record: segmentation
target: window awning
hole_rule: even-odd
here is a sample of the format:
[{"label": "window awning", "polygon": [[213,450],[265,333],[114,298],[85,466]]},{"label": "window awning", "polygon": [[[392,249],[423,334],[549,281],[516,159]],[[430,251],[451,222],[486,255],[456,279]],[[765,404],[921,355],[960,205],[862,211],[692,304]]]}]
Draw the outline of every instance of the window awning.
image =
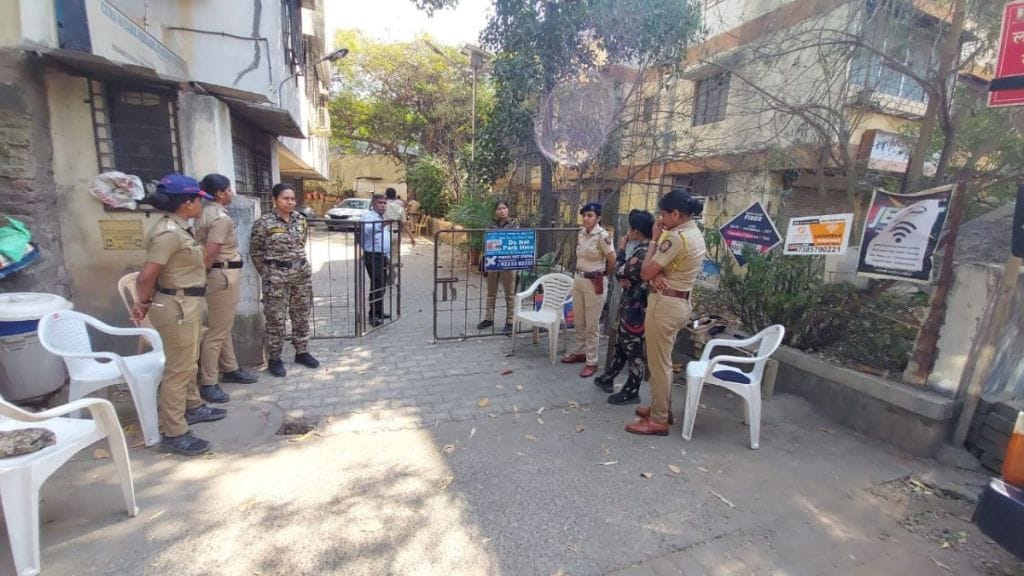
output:
[{"label": "window awning", "polygon": [[307,137],[288,110],[274,106],[264,95],[204,82],[191,82],[190,84],[216,97],[222,101],[230,108],[232,112],[259,128],[275,135],[303,139]]},{"label": "window awning", "polygon": [[151,84],[161,84],[169,87],[181,85],[180,79],[163,76],[151,68],[128,64],[114,62],[102,56],[75,50],[58,49],[49,51],[36,53],[74,74],[81,74],[90,77],[107,81],[128,83],[133,82],[141,82]]}]

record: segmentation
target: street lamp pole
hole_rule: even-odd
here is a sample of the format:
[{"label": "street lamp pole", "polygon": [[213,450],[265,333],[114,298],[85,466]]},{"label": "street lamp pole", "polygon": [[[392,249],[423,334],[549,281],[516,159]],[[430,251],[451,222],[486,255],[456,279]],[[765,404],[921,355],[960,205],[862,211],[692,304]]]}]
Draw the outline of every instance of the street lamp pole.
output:
[{"label": "street lamp pole", "polygon": [[471,112],[472,116],[471,151],[471,160],[475,163],[475,141],[477,121],[476,107],[477,101],[477,83],[478,73],[483,67],[486,62],[490,60],[493,56],[475,45],[466,43],[460,51],[470,57],[470,65],[472,72],[472,97]]},{"label": "street lamp pole", "polygon": [[339,48],[326,55],[315,63],[304,65],[299,71],[292,74],[283,79],[279,84],[277,88],[277,103],[279,108],[282,104],[281,91],[285,83],[303,73],[308,69],[316,66],[324,62],[334,62],[345,58],[350,51],[346,48]]}]

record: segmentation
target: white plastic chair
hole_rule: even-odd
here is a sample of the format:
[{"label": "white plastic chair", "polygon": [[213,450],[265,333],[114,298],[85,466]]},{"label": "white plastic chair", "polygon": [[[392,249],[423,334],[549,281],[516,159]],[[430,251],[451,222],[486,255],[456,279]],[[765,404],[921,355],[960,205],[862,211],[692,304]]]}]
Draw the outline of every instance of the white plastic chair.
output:
[{"label": "white plastic chair", "polygon": [[[118,292],[127,311],[130,319],[134,303],[137,301],[136,282],[139,272],[131,272],[120,278],[117,284]],[[152,349],[152,343],[145,336],[141,336],[139,342],[138,353],[143,352],[145,345],[149,345]],[[152,324],[147,316],[140,322],[132,321],[139,327],[153,328]]]},{"label": "white plastic chair", "polygon": [[[742,398],[745,403],[745,419],[750,428],[751,448],[758,449],[761,412],[761,383],[766,362],[781,344],[785,333],[785,328],[780,325],[773,325],[751,338],[743,340],[713,339],[707,343],[699,361],[691,361],[686,367],[686,398],[682,436],[686,441],[691,439],[702,388],[709,384],[724,387]],[[714,348],[720,346],[735,348],[752,348],[757,345],[754,358],[725,355],[710,357]],[[752,372],[744,372],[738,368],[723,364],[723,362],[753,365]]]},{"label": "white plastic chair", "polygon": [[[573,287],[573,278],[567,275],[558,273],[553,273],[542,276],[532,283],[529,288],[516,294],[516,308],[513,323],[512,337],[513,341],[512,353],[515,354],[516,335],[521,326],[534,326],[534,334],[536,339],[536,328],[541,327],[548,329],[551,363],[555,362],[560,329],[564,322],[564,305]],[[534,294],[539,287],[543,287],[543,303],[540,310],[534,310]]]},{"label": "white plastic chair", "polygon": [[[138,514],[128,453],[123,433],[113,406],[106,400],[90,398],[75,401],[41,413],[29,413],[0,399],[0,431],[34,427],[46,428],[54,432],[57,443],[36,452],[7,458],[0,458],[0,495],[16,572],[17,576],[33,576],[40,573],[40,555],[39,490],[44,481],[79,451],[106,437],[112,461],[116,466],[127,511],[132,518]],[[83,409],[91,412],[92,420],[59,417]]]},{"label": "white plastic chair", "polygon": [[[158,333],[150,328],[115,328],[87,315],[73,311],[61,311],[48,314],[39,321],[38,336],[43,347],[51,353],[63,357],[70,378],[69,401],[75,401],[96,390],[118,384],[127,384],[137,411],[145,442],[148,447],[160,442],[157,412],[157,390],[163,376],[165,361],[162,342]],[[151,343],[153,350],[146,353],[123,357],[111,352],[93,352],[87,325],[103,333],[118,336],[144,336]],[[109,362],[101,363],[97,359],[105,359]]]}]

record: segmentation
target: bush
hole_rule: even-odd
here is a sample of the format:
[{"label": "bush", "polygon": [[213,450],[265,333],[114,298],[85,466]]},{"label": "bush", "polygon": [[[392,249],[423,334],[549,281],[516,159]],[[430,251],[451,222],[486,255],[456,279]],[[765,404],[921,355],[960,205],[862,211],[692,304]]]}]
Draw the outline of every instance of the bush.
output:
[{"label": "bush", "polygon": [[447,173],[441,161],[431,156],[423,156],[407,167],[406,181],[420,203],[421,211],[431,216],[440,218],[445,216],[449,209],[451,198],[445,190],[445,185],[447,181]]},{"label": "bush", "polygon": [[762,255],[750,249],[743,251],[748,265],[741,270],[733,266],[732,256],[726,252],[719,260],[722,270],[721,288],[708,302],[713,306],[722,307],[737,317],[746,331],[755,333],[773,324],[782,324],[787,330],[785,343],[800,350],[820,353],[858,369],[880,374],[901,372],[905,366],[917,334],[916,311],[927,304],[926,298],[858,290],[849,284],[827,284],[822,281],[823,259],[819,257],[785,256],[777,251]]},{"label": "bush", "polygon": [[781,324],[787,328],[785,343],[800,348],[821,346],[842,329],[835,325],[843,320],[823,311],[833,308],[831,304],[842,298],[841,289],[822,283],[823,258],[817,257],[787,257],[773,251],[763,255],[747,247],[742,254],[748,263],[742,270],[733,266],[731,255],[727,252],[719,259],[722,270],[721,290],[726,304],[748,330],[757,332],[774,324]]}]

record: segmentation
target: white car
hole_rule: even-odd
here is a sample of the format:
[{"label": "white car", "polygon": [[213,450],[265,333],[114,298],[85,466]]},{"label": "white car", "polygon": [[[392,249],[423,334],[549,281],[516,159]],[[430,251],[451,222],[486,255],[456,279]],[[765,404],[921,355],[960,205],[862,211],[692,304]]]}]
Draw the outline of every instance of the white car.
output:
[{"label": "white car", "polygon": [[359,221],[370,209],[370,198],[348,198],[327,211],[327,226],[329,230],[350,229],[354,226],[354,223]]}]

